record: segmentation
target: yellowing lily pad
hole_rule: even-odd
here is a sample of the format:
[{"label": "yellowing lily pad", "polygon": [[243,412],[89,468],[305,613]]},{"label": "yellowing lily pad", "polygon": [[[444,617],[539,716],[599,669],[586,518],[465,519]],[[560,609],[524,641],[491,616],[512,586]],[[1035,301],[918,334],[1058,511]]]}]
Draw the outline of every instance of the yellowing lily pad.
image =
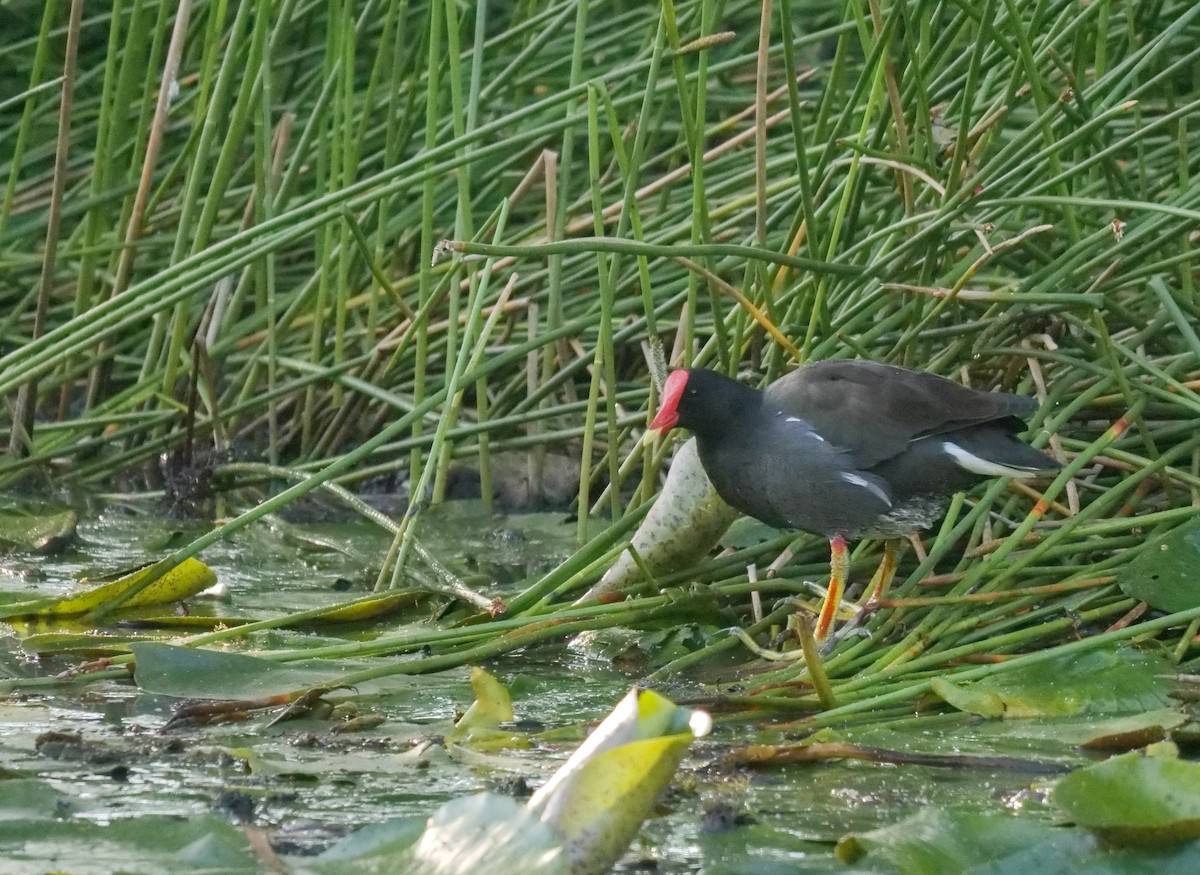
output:
[{"label": "yellowing lily pad", "polygon": [[476,744],[490,742],[505,745],[516,741],[511,733],[499,732],[499,724],[513,721],[514,715],[510,695],[502,683],[490,673],[479,667],[473,667],[469,681],[476,698],[458,721],[453,731],[446,739],[452,742],[471,742]]},{"label": "yellowing lily pad", "polygon": [[591,861],[617,859],[655,805],[662,788],[669,783],[694,736],[688,732],[636,741],[600,753],[580,767],[572,783],[570,795],[557,809],[554,825],[566,840],[566,853],[573,866],[591,871]]},{"label": "yellowing lily pad", "polygon": [[1005,698],[996,692],[974,684],[958,684],[943,678],[935,678],[931,683],[931,691],[958,710],[988,718],[998,718],[1005,715],[1006,705]]},{"label": "yellowing lily pad", "polygon": [[[0,619],[19,617],[65,617],[87,614],[108,603],[145,579],[151,572],[152,566],[148,566],[77,594],[60,598],[38,600],[7,605],[0,612]],[[167,604],[185,599],[214,585],[217,579],[215,574],[205,563],[190,557],[164,574],[144,589],[121,604],[121,609]]]},{"label": "yellowing lily pad", "polygon": [[[194,558],[189,558],[161,576],[147,587],[124,602],[122,606],[131,608],[147,605],[160,605],[185,599],[214,585],[217,580],[215,573],[203,562]],[[151,573],[151,567],[147,567],[62,601],[39,614],[65,614],[89,612],[114,599],[142,581]]]},{"label": "yellowing lily pad", "polygon": [[528,805],[563,836],[566,856],[573,873],[606,873],[631,840],[674,773],[693,738],[708,733],[712,723],[707,714],[681,707],[651,691],[631,691],[560,769],[530,800]]},{"label": "yellowing lily pad", "polygon": [[377,619],[399,610],[413,606],[429,596],[427,592],[405,591],[360,600],[353,603],[331,608],[309,622],[349,623],[362,622]]}]

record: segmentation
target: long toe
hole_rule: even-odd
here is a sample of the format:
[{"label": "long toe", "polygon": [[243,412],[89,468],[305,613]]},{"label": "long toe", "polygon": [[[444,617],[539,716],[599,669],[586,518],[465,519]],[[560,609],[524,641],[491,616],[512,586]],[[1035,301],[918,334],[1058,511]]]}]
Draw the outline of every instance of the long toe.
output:
[{"label": "long toe", "polygon": [[841,642],[853,637],[869,637],[871,632],[860,624],[859,619],[862,615],[861,610],[830,636],[829,640],[823,643],[820,650],[820,654],[823,659],[829,656]]}]

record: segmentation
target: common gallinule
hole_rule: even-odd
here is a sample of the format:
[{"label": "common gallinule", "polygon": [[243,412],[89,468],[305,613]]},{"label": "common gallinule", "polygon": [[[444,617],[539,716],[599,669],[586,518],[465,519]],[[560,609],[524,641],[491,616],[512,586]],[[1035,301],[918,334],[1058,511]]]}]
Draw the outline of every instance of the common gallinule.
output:
[{"label": "common gallinule", "polygon": [[695,432],[701,463],[718,494],[731,506],[772,526],[826,535],[831,545],[831,580],[815,631],[819,640],[828,636],[848,573],[847,538],[874,537],[886,538],[884,561],[872,582],[868,605],[877,602],[893,577],[899,539],[929,526],[939,517],[948,496],[990,476],[1030,477],[1061,467],[1055,461],[1015,437],[1038,402],[1030,397],[972,389],[931,373],[869,361],[831,360],[805,365],[758,392],[710,369],[679,370],[670,374],[664,386],[662,406],[649,428],[663,432],[678,426]]}]

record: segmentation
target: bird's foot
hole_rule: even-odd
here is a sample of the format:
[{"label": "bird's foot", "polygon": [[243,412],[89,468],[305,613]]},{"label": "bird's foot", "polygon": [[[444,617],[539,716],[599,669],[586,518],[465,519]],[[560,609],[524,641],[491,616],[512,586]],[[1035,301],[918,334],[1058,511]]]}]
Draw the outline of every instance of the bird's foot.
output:
[{"label": "bird's foot", "polygon": [[843,625],[830,635],[828,641],[822,644],[821,654],[824,658],[842,641],[852,636],[870,637],[871,632],[861,624],[879,607],[879,601],[875,599],[869,599],[859,606],[850,606],[852,614]]},{"label": "bird's foot", "polygon": [[822,644],[820,652],[822,659],[826,659],[841,642],[852,637],[860,637],[869,638],[871,634],[869,630],[857,624],[848,623],[829,636],[828,640]]},{"label": "bird's foot", "polygon": [[743,629],[739,627],[733,627],[727,630],[741,641],[745,647],[760,658],[777,662],[790,662],[804,659],[802,650],[798,648],[791,651],[778,651],[762,647]]}]

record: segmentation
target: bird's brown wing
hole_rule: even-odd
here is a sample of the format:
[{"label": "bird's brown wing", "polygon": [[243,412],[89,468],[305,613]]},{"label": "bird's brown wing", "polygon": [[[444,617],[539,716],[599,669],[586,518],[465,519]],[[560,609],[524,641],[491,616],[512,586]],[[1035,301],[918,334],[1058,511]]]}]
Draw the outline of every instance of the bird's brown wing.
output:
[{"label": "bird's brown wing", "polygon": [[830,360],[807,365],[773,383],[766,390],[766,405],[804,420],[831,443],[850,452],[858,468],[867,469],[904,451],[913,440],[971,425],[1025,416],[1037,407],[1030,397],[975,390],[930,373],[875,362],[852,360]]}]

